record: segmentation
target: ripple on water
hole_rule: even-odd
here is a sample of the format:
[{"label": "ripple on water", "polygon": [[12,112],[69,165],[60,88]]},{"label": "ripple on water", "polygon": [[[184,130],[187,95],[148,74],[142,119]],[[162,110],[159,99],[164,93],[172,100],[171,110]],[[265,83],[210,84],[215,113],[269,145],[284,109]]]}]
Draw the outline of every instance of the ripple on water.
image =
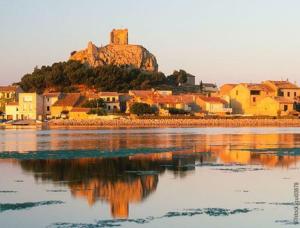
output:
[{"label": "ripple on water", "polygon": [[154,220],[157,220],[167,218],[194,216],[200,215],[217,216],[227,216],[244,213],[248,213],[252,211],[257,210],[256,208],[252,209],[246,208],[231,209],[221,208],[197,208],[193,209],[185,209],[181,211],[171,211],[161,216],[157,217],[149,216],[145,218],[129,219],[118,219],[100,220],[95,223],[52,223],[49,227],[72,228],[76,228],[78,227],[83,228],[98,227],[96,228],[105,227],[118,227],[125,223],[129,223],[142,224],[149,223]]},{"label": "ripple on water", "polygon": [[61,201],[41,201],[37,202],[33,202],[15,203],[1,203],[0,206],[0,213],[6,211],[8,211],[13,210],[11,211],[20,210],[29,209],[40,206],[46,206],[58,204],[62,204],[65,202]]}]

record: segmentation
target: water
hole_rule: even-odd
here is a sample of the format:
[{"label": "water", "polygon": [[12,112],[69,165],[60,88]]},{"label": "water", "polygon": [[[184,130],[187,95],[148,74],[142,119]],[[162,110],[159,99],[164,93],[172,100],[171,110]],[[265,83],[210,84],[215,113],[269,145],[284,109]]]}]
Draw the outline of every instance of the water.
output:
[{"label": "water", "polygon": [[0,227],[174,227],[273,227],[298,226],[299,186],[300,128],[197,128],[171,129],[158,129],[80,130],[0,130]]}]

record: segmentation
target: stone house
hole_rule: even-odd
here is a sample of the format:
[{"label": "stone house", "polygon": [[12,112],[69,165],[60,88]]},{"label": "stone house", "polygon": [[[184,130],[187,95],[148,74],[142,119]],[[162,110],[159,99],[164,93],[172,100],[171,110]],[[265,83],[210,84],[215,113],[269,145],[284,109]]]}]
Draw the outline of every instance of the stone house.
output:
[{"label": "stone house", "polygon": [[181,109],[182,110],[190,112],[192,109],[189,105],[193,103],[193,98],[188,96],[174,95],[167,95],[165,96],[157,96],[152,99],[152,106],[156,106],[159,110],[163,109],[167,110],[171,108]]},{"label": "stone house", "polygon": [[79,107],[84,101],[84,97],[82,97],[80,93],[65,93],[67,94],[62,94],[61,98],[56,101],[50,108],[51,116],[51,118],[69,118],[69,112],[75,107]]},{"label": "stone house", "polygon": [[120,94],[116,92],[99,92],[98,97],[102,99],[105,103],[105,108],[107,112],[111,113],[120,112],[121,110],[120,98]]},{"label": "stone house", "polygon": [[267,80],[269,81],[265,81],[262,83],[272,88],[275,92],[275,96],[288,98],[289,99],[296,100],[299,96],[300,98],[300,87],[299,87],[295,84],[292,83],[288,81],[275,81]]},{"label": "stone house", "polygon": [[284,97],[264,97],[257,105],[257,110],[255,114],[257,115],[264,116],[285,116],[290,114],[294,109],[294,102],[291,100]]},{"label": "stone house", "polygon": [[257,110],[257,103],[264,98],[270,96],[274,96],[275,92],[272,88],[266,85],[262,84],[244,83],[240,83],[242,84],[239,84],[229,91],[230,103],[230,105],[233,111],[233,114],[254,115],[256,114]]},{"label": "stone house", "polygon": [[202,111],[206,112],[208,114],[216,114],[220,115],[231,114],[232,110],[233,109],[229,108],[229,103],[225,100],[221,98],[217,97],[212,97],[198,96],[196,99],[196,103],[200,106]]},{"label": "stone house", "polygon": [[287,81],[273,81],[269,80],[258,84],[249,83],[231,84],[226,84],[220,87],[219,95],[230,103],[230,106],[233,110],[233,114],[252,115],[272,116],[279,115],[287,115],[298,109],[300,94],[300,88],[295,84],[291,83]]},{"label": "stone house", "polygon": [[23,91],[22,90],[20,87],[16,86],[0,86],[0,111],[4,111],[5,109],[5,105],[10,102],[16,102],[18,99],[18,94]]},{"label": "stone house", "polygon": [[6,104],[5,109],[5,119],[8,120],[18,120],[19,118],[19,103],[17,102],[10,102]]},{"label": "stone house", "polygon": [[18,113],[18,119],[25,120],[42,120],[43,118],[43,96],[36,93],[19,93]]},{"label": "stone house", "polygon": [[43,96],[43,112],[46,120],[47,119],[51,119],[51,106],[53,106],[58,100],[62,98],[62,94],[60,93],[44,93]]}]

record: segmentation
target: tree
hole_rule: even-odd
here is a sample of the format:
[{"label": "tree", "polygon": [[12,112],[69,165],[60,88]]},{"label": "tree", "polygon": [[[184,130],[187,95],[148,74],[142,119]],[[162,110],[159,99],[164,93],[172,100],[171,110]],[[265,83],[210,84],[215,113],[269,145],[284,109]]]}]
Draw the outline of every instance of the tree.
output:
[{"label": "tree", "polygon": [[202,94],[204,88],[202,80],[201,80],[199,85],[199,89]]},{"label": "tree", "polygon": [[88,113],[89,114],[96,114],[94,115],[102,116],[107,115],[107,113],[105,109],[101,108],[95,108],[91,109]]},{"label": "tree", "polygon": [[76,86],[81,85],[99,90],[100,91],[107,91],[128,92],[128,90],[133,90],[157,88],[161,88],[163,87],[173,89],[177,86],[181,85],[187,81],[187,74],[185,70],[174,71],[173,74],[167,77],[161,72],[149,72],[126,65],[121,66],[111,65],[106,65],[93,68],[86,64],[72,60],[65,62],[60,62],[54,63],[50,66],[42,66],[41,68],[35,67],[32,73],[27,74],[23,76],[19,84],[25,92],[34,92],[43,93],[45,89],[50,88],[62,92],[67,92],[76,91]]},{"label": "tree", "polygon": [[180,69],[179,71],[175,70],[171,76],[170,74],[167,78],[168,83],[172,85],[177,86],[181,85],[187,82],[187,75],[186,71]]},{"label": "tree", "polygon": [[186,115],[190,113],[182,109],[173,108],[169,108],[168,110],[171,115]]},{"label": "tree", "polygon": [[130,108],[130,113],[138,115],[152,114],[156,114],[157,113],[157,109],[156,107],[152,107],[148,104],[144,103],[134,103]]},{"label": "tree", "polygon": [[82,106],[82,107],[91,108],[105,108],[106,106],[104,100],[100,98],[101,99],[95,99],[86,101]]}]

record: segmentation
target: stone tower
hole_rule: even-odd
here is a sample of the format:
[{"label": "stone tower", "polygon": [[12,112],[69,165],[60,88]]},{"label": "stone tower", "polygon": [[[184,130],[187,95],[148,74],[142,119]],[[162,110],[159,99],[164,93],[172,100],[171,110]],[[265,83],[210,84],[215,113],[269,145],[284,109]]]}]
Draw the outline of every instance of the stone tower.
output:
[{"label": "stone tower", "polygon": [[110,44],[119,45],[127,45],[128,43],[128,29],[113,29],[110,35]]}]

